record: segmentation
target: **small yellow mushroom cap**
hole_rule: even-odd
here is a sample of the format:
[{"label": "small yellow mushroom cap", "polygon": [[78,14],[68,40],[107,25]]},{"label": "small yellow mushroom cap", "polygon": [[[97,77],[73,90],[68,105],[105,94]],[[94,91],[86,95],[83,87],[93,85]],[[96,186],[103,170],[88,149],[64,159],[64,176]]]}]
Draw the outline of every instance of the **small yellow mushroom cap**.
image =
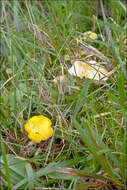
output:
[{"label": "small yellow mushroom cap", "polygon": [[40,143],[41,140],[46,140],[51,137],[53,133],[53,129],[51,128],[51,124],[52,124],[50,119],[42,115],[38,116],[34,116],[28,120],[29,121],[25,123],[24,127],[26,132],[28,132],[28,135],[29,139],[30,139],[36,143]]},{"label": "small yellow mushroom cap", "polygon": [[86,32],[85,31],[83,36],[79,36],[79,41],[82,42],[83,40],[87,40],[88,38],[93,39],[93,40],[98,38],[97,34],[93,32],[89,31]]},{"label": "small yellow mushroom cap", "polygon": [[93,32],[92,32],[90,33],[89,34],[89,38],[93,39],[97,39],[97,34]]}]

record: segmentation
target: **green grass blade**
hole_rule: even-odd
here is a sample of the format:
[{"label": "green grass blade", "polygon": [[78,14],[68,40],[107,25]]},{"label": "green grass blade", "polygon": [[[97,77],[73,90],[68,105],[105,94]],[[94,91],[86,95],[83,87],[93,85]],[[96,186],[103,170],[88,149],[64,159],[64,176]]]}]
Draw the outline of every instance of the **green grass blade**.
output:
[{"label": "green grass blade", "polygon": [[124,133],[124,137],[122,147],[121,163],[122,169],[121,168],[122,173],[122,177],[126,184],[127,176],[127,163],[126,165],[127,161],[127,111],[124,111],[123,116],[123,121]]},{"label": "green grass blade", "polygon": [[5,176],[8,184],[8,190],[12,190],[12,186],[11,182],[9,169],[8,164],[6,157],[6,150],[4,145],[2,141],[1,144],[1,148],[3,157],[4,165],[6,173],[5,175],[7,176]]},{"label": "green grass blade", "polygon": [[116,3],[118,3],[122,8],[125,12],[126,14],[127,12],[127,8],[126,4],[125,4],[121,1],[116,1]]},{"label": "green grass blade", "polygon": [[[118,47],[115,45],[112,35],[110,35],[110,42],[115,55],[119,62],[121,66],[123,72],[125,76],[126,78],[127,76],[126,67],[120,56]],[[104,21],[107,22],[107,19],[105,14],[103,2],[101,1],[100,1],[102,13]],[[110,31],[109,29],[111,28],[107,26],[105,26],[107,35],[107,37]]]},{"label": "green grass blade", "polygon": [[84,85],[83,83],[83,87],[80,94],[78,99],[74,110],[73,117],[76,117],[83,104],[88,93],[89,86],[91,81],[89,80],[85,80]]},{"label": "green grass blade", "polygon": [[95,145],[93,142],[93,144],[89,142],[91,142],[91,139],[86,132],[76,120],[77,119],[73,118],[73,123],[76,128],[79,132],[83,141],[87,146],[89,150],[93,155],[97,161],[102,167],[106,173],[108,173],[110,177],[111,177],[114,182],[121,186],[122,186],[121,182],[119,180],[115,175],[113,171],[113,169],[110,164],[105,158],[104,156],[100,155],[98,155],[98,149]]},{"label": "green grass blade", "polygon": [[118,83],[116,84],[118,84],[118,88],[119,96],[120,97],[119,102],[122,108],[123,109],[127,109],[126,102],[126,97],[125,84],[125,80],[123,72],[118,79]]},{"label": "green grass blade", "polygon": [[[73,165],[74,163],[74,161],[73,160],[69,160],[69,161],[62,162],[53,164],[54,165],[49,165],[46,167],[41,169],[35,173],[35,180],[40,177],[43,176],[47,175],[51,173],[56,172],[56,167],[69,167]],[[26,177],[26,178],[22,180],[14,186],[15,189],[19,189],[19,187],[20,187],[27,183],[28,181],[28,177]]]},{"label": "green grass blade", "polygon": [[34,189],[34,174],[33,169],[30,163],[26,164],[25,168],[26,166],[26,170],[28,177],[28,190]]}]

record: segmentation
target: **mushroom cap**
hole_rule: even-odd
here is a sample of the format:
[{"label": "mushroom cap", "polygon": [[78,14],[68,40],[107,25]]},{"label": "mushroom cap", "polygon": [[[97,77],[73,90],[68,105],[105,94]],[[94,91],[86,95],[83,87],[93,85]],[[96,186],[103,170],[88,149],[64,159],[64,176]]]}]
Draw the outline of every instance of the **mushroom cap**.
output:
[{"label": "mushroom cap", "polygon": [[51,137],[53,133],[53,129],[51,128],[51,124],[52,124],[50,119],[42,115],[38,116],[34,116],[28,120],[29,121],[25,123],[24,127],[26,132],[28,132],[28,135],[29,139],[30,139],[36,143],[40,143],[41,140],[46,140]]},{"label": "mushroom cap", "polygon": [[91,60],[90,62],[89,60],[89,64],[91,61],[91,65],[86,63],[82,61],[75,61],[71,68],[68,71],[69,74],[74,76],[81,77],[79,78],[83,79],[83,77],[99,81],[100,80],[104,80],[102,81],[109,79],[106,76],[108,72],[103,66],[99,65],[97,65],[97,62],[95,62]]}]

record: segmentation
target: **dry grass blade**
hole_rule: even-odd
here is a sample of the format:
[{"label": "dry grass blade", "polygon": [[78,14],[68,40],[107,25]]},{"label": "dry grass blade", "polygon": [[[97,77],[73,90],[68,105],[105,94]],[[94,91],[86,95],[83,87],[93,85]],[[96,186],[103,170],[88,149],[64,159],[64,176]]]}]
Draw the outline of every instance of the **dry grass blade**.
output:
[{"label": "dry grass blade", "polygon": [[103,116],[111,114],[111,112],[107,112],[103,113],[97,114],[92,117],[96,118],[103,117]]},{"label": "dry grass blade", "polygon": [[68,168],[56,167],[56,171],[60,173],[67,174],[73,176],[75,176],[85,178],[92,178],[96,180],[99,179],[103,181],[112,181],[108,176],[104,176],[96,174],[91,173],[93,174],[91,174],[83,170],[77,170],[72,168]]},{"label": "dry grass blade", "polygon": [[94,47],[90,45],[86,45],[84,42],[82,47],[81,45],[80,47],[82,50],[81,55],[85,55],[84,54],[93,56],[97,57],[102,60],[106,62],[110,62],[110,60],[101,52]]}]

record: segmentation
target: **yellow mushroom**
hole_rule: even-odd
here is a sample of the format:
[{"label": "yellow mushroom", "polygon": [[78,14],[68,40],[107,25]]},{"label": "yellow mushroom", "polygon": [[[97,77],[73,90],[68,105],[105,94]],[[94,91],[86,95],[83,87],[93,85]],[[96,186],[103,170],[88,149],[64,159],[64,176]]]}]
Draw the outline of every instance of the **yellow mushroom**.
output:
[{"label": "yellow mushroom", "polygon": [[93,32],[89,32],[89,38],[93,39],[97,39],[97,34]]},{"label": "yellow mushroom", "polygon": [[52,124],[50,119],[42,115],[38,116],[34,116],[27,121],[29,122],[26,122],[24,126],[25,130],[28,134],[29,139],[30,139],[36,143],[40,143],[41,140],[46,140],[51,137],[53,133],[53,129],[51,128],[51,124]]},{"label": "yellow mushroom", "polygon": [[93,40],[98,38],[97,34],[93,32],[89,31],[85,32],[84,33],[81,37],[80,35],[78,41],[83,42],[81,41],[86,40],[90,38],[90,39],[94,39]]}]

